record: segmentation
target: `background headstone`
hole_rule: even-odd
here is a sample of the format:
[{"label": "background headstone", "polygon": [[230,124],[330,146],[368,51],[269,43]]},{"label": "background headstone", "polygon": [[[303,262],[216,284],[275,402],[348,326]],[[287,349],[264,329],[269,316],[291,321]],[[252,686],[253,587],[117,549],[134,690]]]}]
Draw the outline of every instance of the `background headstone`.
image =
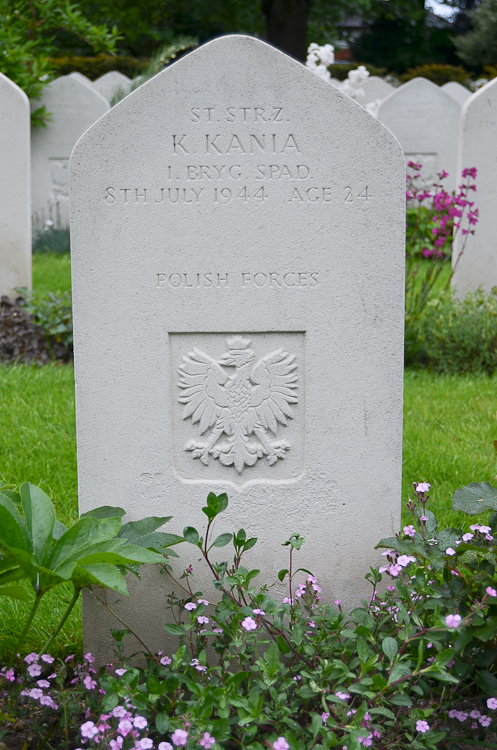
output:
[{"label": "background headstone", "polygon": [[73,78],[86,85],[92,88],[93,84],[93,83],[91,79],[83,74],[77,71],[75,71],[68,74],[68,77]]},{"label": "background headstone", "polygon": [[458,235],[453,259],[454,275],[451,282],[459,297],[469,291],[474,291],[481,285],[488,294],[497,283],[497,91],[497,79],[493,79],[481,88],[466,101],[462,109],[458,166],[459,175],[466,168],[477,167],[476,193],[470,192],[469,199],[474,202],[479,211],[479,219],[475,229],[475,235],[468,235],[464,251],[460,257],[465,241],[462,235]]},{"label": "background headstone", "polygon": [[422,78],[415,78],[395,90],[382,101],[378,113],[378,118],[398,139],[403,149],[407,162],[412,161],[422,164],[421,175],[425,184],[431,184],[436,178],[437,172],[446,171],[449,175],[445,182],[448,189],[452,190],[457,183],[456,172],[459,119],[461,107],[454,99],[429,80]]},{"label": "background headstone", "polygon": [[[318,574],[327,600],[342,599],[346,607],[366,595],[365,573],[380,556],[372,549],[379,538],[398,531],[400,519],[404,298],[405,172],[401,148],[391,133],[348,97],[291,58],[253,37],[226,36],[205,44],[150,80],[110,110],[78,143],[71,157],[71,216],[79,491],[81,512],[105,501],[123,506],[131,519],[151,514],[175,516],[167,530],[181,533],[186,524],[203,527],[201,508],[209,491],[229,493],[230,503],[214,531],[244,528],[260,540],[245,562],[261,569],[260,582],[277,581],[277,571],[287,564],[280,545],[294,531],[307,538],[298,563]],[[146,572],[121,611],[155,649],[164,642],[166,580],[153,572]],[[112,651],[106,627],[116,627],[85,598],[85,647],[104,660]],[[194,564],[195,588],[213,594],[210,576],[186,544],[178,567]],[[220,434],[217,415],[222,409],[231,436]],[[214,374],[212,401],[205,388],[209,368]],[[256,384],[262,377],[268,389],[263,396]],[[251,399],[237,405],[242,390]]]},{"label": "background headstone", "polygon": [[47,112],[52,113],[51,119],[45,128],[37,127],[32,129],[32,152],[31,156],[32,176],[32,200],[33,222],[35,227],[42,229],[47,219],[53,221],[55,227],[69,228],[69,200],[68,171],[69,157],[75,144],[82,134],[100,117],[109,109],[109,103],[98,92],[75,77],[71,75],[61,77],[55,80],[44,89],[41,98],[34,101],[35,108],[45,106]]},{"label": "background headstone", "polygon": [[360,85],[359,90],[354,96],[355,101],[364,106],[370,103],[385,99],[394,89],[391,85],[379,77],[374,76],[369,78]]},{"label": "background headstone", "polygon": [[471,91],[464,86],[457,82],[452,81],[443,85],[441,89],[451,96],[462,106],[467,99],[471,96]]},{"label": "background headstone", "polygon": [[130,78],[123,74],[117,71],[110,71],[94,81],[93,86],[97,91],[109,101],[110,101],[118,89],[128,93],[131,87],[132,82]]},{"label": "background headstone", "polygon": [[7,295],[12,296],[14,288],[20,286],[31,288],[31,229],[30,206],[30,114],[29,101],[25,93],[12,81],[0,73],[0,296]]}]

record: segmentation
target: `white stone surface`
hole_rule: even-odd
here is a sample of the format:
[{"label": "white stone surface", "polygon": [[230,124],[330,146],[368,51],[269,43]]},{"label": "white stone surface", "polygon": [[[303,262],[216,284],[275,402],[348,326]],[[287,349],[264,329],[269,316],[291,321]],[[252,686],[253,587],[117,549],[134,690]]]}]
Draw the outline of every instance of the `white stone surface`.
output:
[{"label": "white stone surface", "polygon": [[441,89],[451,96],[462,106],[467,99],[471,96],[471,91],[464,86],[457,82],[451,81],[441,86]]},{"label": "white stone surface", "polygon": [[45,128],[35,127],[32,132],[32,152],[31,156],[32,176],[32,200],[33,222],[35,227],[43,227],[46,220],[54,221],[54,226],[67,228],[69,224],[69,201],[68,170],[69,158],[74,145],[83,133],[100,117],[109,109],[109,103],[96,91],[71,74],[57,79],[44,89],[41,98],[31,102],[34,108],[43,106],[53,115]]},{"label": "white stone surface", "polygon": [[493,79],[481,88],[468,99],[462,108],[458,166],[459,175],[464,168],[476,167],[478,171],[476,181],[477,193],[470,193],[470,198],[479,210],[479,220],[475,228],[475,235],[469,235],[464,248],[464,239],[460,234],[456,239],[456,245],[453,259],[454,275],[451,282],[459,297],[469,291],[474,291],[481,285],[487,293],[497,284],[497,107],[497,79]]},{"label": "white stone surface", "polygon": [[423,78],[415,78],[395,90],[384,99],[379,108],[378,117],[392,132],[398,139],[405,153],[406,162],[413,161],[422,164],[421,174],[426,184],[431,184],[436,178],[437,172],[446,171],[449,175],[445,182],[447,188],[452,190],[457,183],[456,174],[458,132],[461,107],[453,98],[430,81]]},{"label": "white stone surface", "polygon": [[[81,512],[105,502],[119,504],[135,519],[150,514],[175,516],[168,529],[180,533],[187,524],[203,528],[201,508],[209,491],[229,493],[230,505],[216,523],[215,532],[244,528],[260,540],[245,562],[261,569],[260,583],[277,582],[277,571],[288,563],[280,545],[296,530],[307,538],[298,562],[318,574],[328,602],[340,597],[348,607],[368,594],[364,577],[370,565],[382,559],[373,547],[381,537],[398,531],[400,521],[404,287],[405,177],[403,153],[391,133],[348,97],[282,52],[256,39],[237,35],[219,38],[190,53],[129,95],[89,130],[77,144],[71,158],[71,216],[79,491]],[[154,648],[163,644],[166,581],[150,572],[123,607],[130,622]],[[106,617],[85,600],[85,646],[104,660],[109,654]],[[185,544],[177,570],[193,562],[196,591],[203,587],[216,602],[210,576]],[[231,435],[221,434],[218,418],[222,416]],[[237,406],[240,392],[248,396]]]},{"label": "white stone surface", "polygon": [[14,83],[0,72],[0,296],[7,295],[12,296],[14,288],[20,286],[31,288],[31,230],[30,207],[30,110],[27,95]]},{"label": "white stone surface", "polygon": [[391,85],[379,77],[374,76],[369,78],[360,84],[359,91],[354,95],[354,99],[363,106],[369,104],[378,100],[382,100],[395,90]]},{"label": "white stone surface", "polygon": [[77,71],[75,71],[68,74],[68,77],[73,78],[81,83],[83,83],[89,87],[93,87],[93,83],[91,79],[83,74]]},{"label": "white stone surface", "polygon": [[110,101],[117,90],[122,90],[127,93],[130,90],[132,82],[130,78],[118,71],[110,71],[94,81],[93,86],[97,91],[109,101]]}]

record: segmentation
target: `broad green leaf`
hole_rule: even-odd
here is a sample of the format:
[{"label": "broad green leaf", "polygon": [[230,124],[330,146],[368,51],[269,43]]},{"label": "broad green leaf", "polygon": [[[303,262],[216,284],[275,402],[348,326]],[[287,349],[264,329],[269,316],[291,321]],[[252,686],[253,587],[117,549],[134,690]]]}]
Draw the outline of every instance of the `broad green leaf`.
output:
[{"label": "broad green leaf", "polygon": [[196,529],[192,527],[186,527],[183,531],[183,535],[186,541],[191,544],[197,546],[199,541],[199,535]]},{"label": "broad green leaf", "polygon": [[1,492],[5,495],[13,502],[16,504],[20,504],[21,502],[21,497],[19,493],[15,491],[6,489],[2,489]]},{"label": "broad green leaf", "polygon": [[16,581],[20,580],[26,577],[26,572],[15,563],[16,567],[14,567],[9,570],[0,573],[0,586]]},{"label": "broad green leaf", "polygon": [[475,681],[477,684],[487,695],[494,696],[497,694],[497,677],[493,674],[485,670],[475,671],[474,676]]},{"label": "broad green leaf", "polygon": [[115,566],[110,564],[102,563],[98,564],[88,565],[82,566],[78,565],[74,573],[73,580],[81,585],[86,585],[93,584],[114,590],[121,594],[128,595],[128,593],[124,579]]},{"label": "broad green leaf", "polygon": [[392,669],[388,681],[388,685],[390,685],[398,680],[411,674],[411,668],[406,664],[401,662],[397,662]]},{"label": "broad green leaf", "polygon": [[55,522],[53,534],[53,539],[57,541],[61,538],[63,534],[67,531],[67,527],[59,521],[57,519]]},{"label": "broad green leaf", "polygon": [[387,700],[392,704],[399,706],[412,706],[412,701],[408,695],[404,693],[397,693]]},{"label": "broad green leaf", "polygon": [[160,713],[156,716],[155,723],[157,731],[162,735],[166,733],[169,727],[169,717],[166,711]]},{"label": "broad green leaf", "polygon": [[144,536],[156,531],[159,528],[171,520],[172,516],[164,517],[157,517],[151,516],[135,521],[124,523],[118,535],[124,537],[131,542],[136,538]]},{"label": "broad green leaf", "polygon": [[267,649],[263,657],[264,660],[268,665],[271,669],[275,669],[279,664],[279,649],[277,644],[273,642]]},{"label": "broad green leaf", "polygon": [[471,483],[462,488],[455,491],[453,497],[453,502],[452,506],[454,510],[459,510],[470,515],[475,515],[487,510],[497,511],[497,489],[485,481],[481,483]]},{"label": "broad green leaf", "polygon": [[22,504],[26,521],[27,532],[31,540],[33,556],[36,562],[41,565],[44,565],[50,554],[55,524],[55,510],[51,501],[45,493],[38,487],[30,483],[26,483],[20,486],[20,492]]},{"label": "broad green leaf", "polygon": [[80,518],[86,517],[90,517],[98,519],[103,519],[117,516],[121,518],[126,514],[125,510],[119,507],[107,506],[102,506],[81,514]]},{"label": "broad green leaf", "polygon": [[370,708],[369,707],[368,712],[373,715],[381,715],[395,721],[395,715],[389,709],[382,707],[378,707],[376,708]]},{"label": "broad green leaf", "polygon": [[369,655],[369,649],[367,644],[364,638],[360,637],[357,642],[357,651],[359,658],[363,663],[367,662]]},{"label": "broad green leaf", "polygon": [[287,569],[283,569],[278,572],[278,578],[282,583],[287,574],[289,574],[289,570]]},{"label": "broad green leaf", "polygon": [[250,538],[244,543],[243,547],[243,551],[245,552],[252,548],[257,542],[257,538],[253,537],[255,538]]},{"label": "broad green leaf", "polygon": [[125,545],[114,551],[95,551],[91,553],[82,554],[78,559],[78,565],[86,565],[104,562],[116,565],[125,565],[133,563],[160,563],[164,561],[163,556],[150,550],[134,545]]},{"label": "broad green leaf", "polygon": [[27,589],[22,586],[6,586],[4,587],[0,587],[0,596],[5,596],[14,599],[26,602],[29,602],[31,598],[28,593]]},{"label": "broad green leaf", "polygon": [[180,636],[185,634],[185,633],[184,629],[180,627],[180,626],[173,623],[166,623],[164,626],[165,630],[170,634]]},{"label": "broad green leaf", "polygon": [[232,538],[232,534],[230,533],[223,533],[217,537],[211,545],[211,547],[222,547],[226,546],[230,542]]},{"label": "broad green leaf", "polygon": [[[76,559],[82,554],[95,551],[95,546],[113,539],[119,530],[121,525],[120,517],[108,517],[101,520],[86,516],[80,518],[72,527],[65,532],[55,545],[48,564],[51,569],[56,569],[60,563]],[[114,549],[124,544],[124,540],[116,540]]]},{"label": "broad green leaf", "polygon": [[29,549],[29,541],[25,527],[25,523],[18,511],[14,503],[4,493],[0,493],[0,545],[14,547],[18,549]]}]

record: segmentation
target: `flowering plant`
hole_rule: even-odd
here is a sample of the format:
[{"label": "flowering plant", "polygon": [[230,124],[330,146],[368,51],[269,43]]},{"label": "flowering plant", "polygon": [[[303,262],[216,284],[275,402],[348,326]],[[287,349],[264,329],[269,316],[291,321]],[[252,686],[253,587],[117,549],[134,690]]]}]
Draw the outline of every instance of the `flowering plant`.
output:
[{"label": "flowering plant", "polygon": [[[410,354],[416,345],[418,325],[430,296],[452,256],[455,238],[460,235],[463,239],[457,262],[464,251],[468,234],[474,234],[474,228],[478,220],[478,210],[470,199],[471,193],[476,191],[477,168],[464,169],[462,173],[463,183],[458,187],[458,191],[451,194],[444,186],[444,180],[448,177],[448,173],[444,171],[437,173],[438,180],[431,185],[427,185],[421,174],[422,164],[410,161],[408,165],[406,197],[407,201],[406,252],[406,298],[405,331],[406,353]],[[455,269],[455,265],[450,272],[446,284],[447,289]]]}]

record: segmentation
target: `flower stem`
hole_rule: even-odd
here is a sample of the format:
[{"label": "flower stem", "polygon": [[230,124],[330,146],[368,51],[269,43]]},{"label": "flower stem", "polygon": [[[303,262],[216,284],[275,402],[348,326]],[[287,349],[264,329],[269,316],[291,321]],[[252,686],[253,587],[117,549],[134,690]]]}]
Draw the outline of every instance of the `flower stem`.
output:
[{"label": "flower stem", "polygon": [[44,645],[41,651],[43,653],[47,653],[48,649],[63,627],[78,599],[81,589],[75,587],[73,596],[60,622],[55,630]]},{"label": "flower stem", "polygon": [[37,593],[32,608],[24,627],[22,632],[15,646],[11,657],[6,667],[7,671],[11,667],[15,660],[17,654],[23,642],[36,614],[39,605],[44,594]]}]

